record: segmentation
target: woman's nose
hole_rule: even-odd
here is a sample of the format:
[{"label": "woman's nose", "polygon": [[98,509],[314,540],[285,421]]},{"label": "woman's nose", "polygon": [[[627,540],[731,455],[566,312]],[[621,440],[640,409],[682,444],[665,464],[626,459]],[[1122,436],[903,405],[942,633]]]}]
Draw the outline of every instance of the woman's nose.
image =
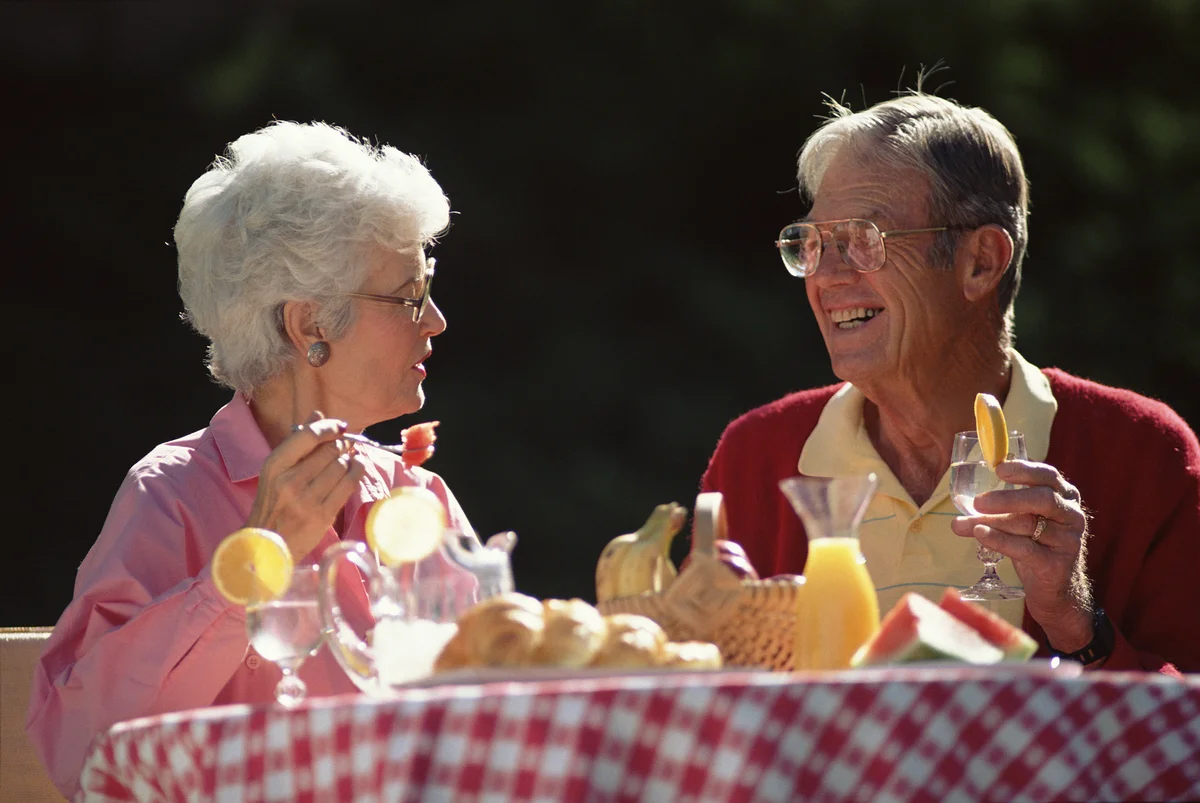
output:
[{"label": "woman's nose", "polygon": [[447,327],[447,320],[434,300],[430,298],[419,323],[423,335],[432,336],[438,335],[445,331]]}]

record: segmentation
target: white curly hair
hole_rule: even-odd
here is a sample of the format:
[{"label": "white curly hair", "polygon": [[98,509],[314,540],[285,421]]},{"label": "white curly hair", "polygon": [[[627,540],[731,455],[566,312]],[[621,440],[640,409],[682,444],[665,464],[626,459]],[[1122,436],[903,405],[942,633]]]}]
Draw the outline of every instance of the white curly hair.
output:
[{"label": "white curly hair", "polygon": [[189,188],[174,233],[178,253],[179,291],[189,323],[210,342],[207,363],[214,380],[249,396],[299,356],[282,328],[282,310],[286,301],[309,301],[318,305],[317,321],[331,341],[342,337],[353,321],[353,307],[342,293],[359,289],[367,271],[366,252],[375,245],[394,250],[423,248],[449,225],[449,203],[441,188],[418,158],[391,147],[367,143],[330,124],[279,121],[236,139]]}]

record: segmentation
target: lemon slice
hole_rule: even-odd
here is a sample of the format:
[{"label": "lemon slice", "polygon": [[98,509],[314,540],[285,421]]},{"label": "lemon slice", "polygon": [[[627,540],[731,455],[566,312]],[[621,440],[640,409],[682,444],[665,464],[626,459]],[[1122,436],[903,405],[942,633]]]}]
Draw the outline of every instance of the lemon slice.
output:
[{"label": "lemon slice", "polygon": [[995,397],[986,393],[977,393],[974,407],[977,435],[984,460],[993,468],[1006,459],[1008,452],[1008,432],[1005,416],[1001,405]]},{"label": "lemon slice", "polygon": [[365,525],[367,543],[377,554],[380,561],[388,566],[419,561],[435,552],[442,542],[448,521],[445,509],[440,499],[427,488],[416,486],[393,489],[391,496],[375,503],[368,516]]},{"label": "lemon slice", "polygon": [[218,546],[211,560],[211,575],[217,590],[230,602],[240,605],[265,602],[278,597],[285,593],[290,583],[294,565],[290,550],[279,534],[260,528],[242,528],[224,538]]}]

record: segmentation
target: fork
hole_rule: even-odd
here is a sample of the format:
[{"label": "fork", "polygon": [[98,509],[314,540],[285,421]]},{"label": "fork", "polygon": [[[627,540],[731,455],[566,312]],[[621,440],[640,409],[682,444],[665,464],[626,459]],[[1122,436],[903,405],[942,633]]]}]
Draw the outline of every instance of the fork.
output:
[{"label": "fork", "polygon": [[348,432],[338,436],[343,439],[370,446],[399,455],[428,451],[432,451],[434,447],[433,445],[423,448],[412,448],[406,447],[403,443],[390,445],[386,444],[382,444],[362,434],[352,433]]}]

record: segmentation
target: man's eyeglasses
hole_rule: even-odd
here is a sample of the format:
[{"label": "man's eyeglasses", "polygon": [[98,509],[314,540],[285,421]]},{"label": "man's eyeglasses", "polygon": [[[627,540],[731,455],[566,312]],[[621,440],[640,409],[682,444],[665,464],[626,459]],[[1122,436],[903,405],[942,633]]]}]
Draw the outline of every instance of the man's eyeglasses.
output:
[{"label": "man's eyeglasses", "polygon": [[343,294],[349,297],[356,298],[399,306],[413,307],[413,321],[418,322],[422,317],[429,302],[432,282],[435,270],[436,259],[430,258],[427,262],[427,267],[423,281],[420,295],[416,298],[412,298],[364,293],[350,292]]},{"label": "man's eyeglasses", "polygon": [[792,223],[782,229],[776,243],[786,268],[792,275],[802,278],[810,276],[816,272],[824,251],[826,237],[833,241],[843,262],[858,272],[872,272],[881,268],[886,260],[886,238],[929,232],[938,232],[967,227],[963,226],[946,226],[881,232],[874,222],[863,219],[846,219],[817,224],[809,223]]}]

